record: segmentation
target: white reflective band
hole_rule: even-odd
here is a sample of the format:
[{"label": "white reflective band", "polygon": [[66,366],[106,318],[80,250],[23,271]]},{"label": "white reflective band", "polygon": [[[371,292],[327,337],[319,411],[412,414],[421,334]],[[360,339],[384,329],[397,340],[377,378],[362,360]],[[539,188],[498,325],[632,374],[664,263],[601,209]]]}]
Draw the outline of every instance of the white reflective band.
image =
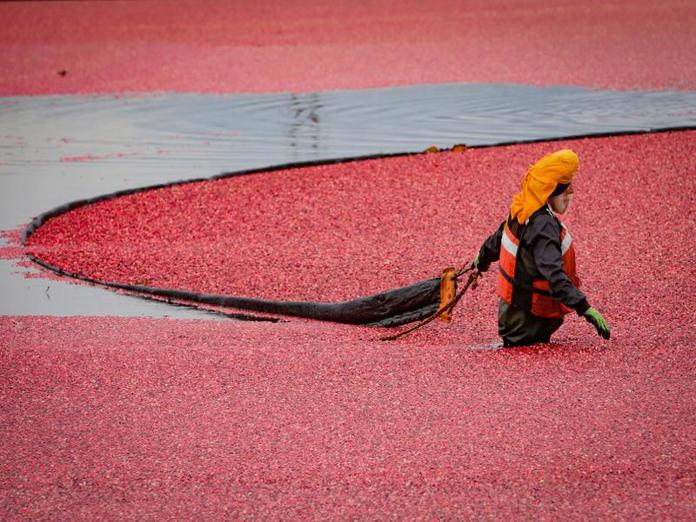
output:
[{"label": "white reflective band", "polygon": [[572,237],[566,228],[565,232],[566,232],[562,242],[561,247],[562,255],[565,255],[572,243]]},{"label": "white reflective band", "polygon": [[516,257],[518,247],[508,236],[505,230],[502,235],[502,247],[506,250],[512,255]]}]

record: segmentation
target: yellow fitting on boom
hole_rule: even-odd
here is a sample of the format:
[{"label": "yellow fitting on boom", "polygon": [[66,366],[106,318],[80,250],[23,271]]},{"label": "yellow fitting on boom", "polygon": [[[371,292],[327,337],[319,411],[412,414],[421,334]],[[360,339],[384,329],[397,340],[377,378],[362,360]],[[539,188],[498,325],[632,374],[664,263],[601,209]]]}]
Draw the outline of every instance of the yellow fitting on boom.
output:
[{"label": "yellow fitting on boom", "polygon": [[[445,307],[454,300],[456,293],[456,271],[454,267],[449,267],[443,270],[440,281],[440,301],[438,311]],[[447,323],[451,322],[452,318],[452,309],[449,309],[438,316],[438,319]]]}]

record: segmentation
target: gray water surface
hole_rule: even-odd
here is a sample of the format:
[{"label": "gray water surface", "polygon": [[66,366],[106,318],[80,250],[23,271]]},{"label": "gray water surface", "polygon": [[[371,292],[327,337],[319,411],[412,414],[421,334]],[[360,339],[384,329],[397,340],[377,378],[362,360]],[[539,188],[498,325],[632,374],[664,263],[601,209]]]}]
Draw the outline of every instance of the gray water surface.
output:
[{"label": "gray water surface", "polygon": [[[545,87],[487,84],[447,84],[378,89],[308,93],[206,95],[198,94],[167,94],[88,96],[41,96],[0,98],[0,230],[14,229],[29,223],[33,217],[62,204],[115,191],[180,180],[212,176],[220,173],[296,162],[389,153],[418,152],[432,145],[444,148],[460,143],[472,146],[588,135],[696,126],[696,93],[680,91],[607,91],[576,87]],[[102,315],[202,316],[197,312],[151,303],[90,287],[50,281],[49,299],[41,296],[47,283],[24,279],[22,269],[9,262],[0,262],[0,315]]]}]

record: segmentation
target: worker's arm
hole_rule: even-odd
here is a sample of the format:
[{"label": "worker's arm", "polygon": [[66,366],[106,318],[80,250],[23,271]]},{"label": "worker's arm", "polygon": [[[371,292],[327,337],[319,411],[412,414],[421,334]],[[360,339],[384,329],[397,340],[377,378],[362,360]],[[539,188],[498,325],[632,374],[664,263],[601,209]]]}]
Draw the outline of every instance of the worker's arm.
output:
[{"label": "worker's arm", "polygon": [[498,261],[500,253],[500,249],[503,230],[505,225],[505,221],[503,221],[496,231],[487,238],[481,247],[478,255],[474,263],[475,267],[481,272],[485,272],[489,267],[492,262]]},{"label": "worker's arm", "polygon": [[574,286],[572,282],[562,268],[562,255],[560,239],[560,226],[552,216],[541,215],[532,224],[532,241],[531,246],[537,268],[540,274],[550,282],[552,296],[570,308],[574,309],[577,313],[594,326],[598,334],[605,339],[610,339],[610,329],[606,321],[600,312],[590,306],[584,293]]},{"label": "worker's arm", "polygon": [[526,232],[525,237],[534,257],[535,263],[540,275],[550,283],[552,297],[573,309],[581,316],[590,308],[584,293],[574,286],[570,279],[562,268],[562,256],[560,238],[560,226],[553,216],[542,214],[530,223],[530,229]]}]

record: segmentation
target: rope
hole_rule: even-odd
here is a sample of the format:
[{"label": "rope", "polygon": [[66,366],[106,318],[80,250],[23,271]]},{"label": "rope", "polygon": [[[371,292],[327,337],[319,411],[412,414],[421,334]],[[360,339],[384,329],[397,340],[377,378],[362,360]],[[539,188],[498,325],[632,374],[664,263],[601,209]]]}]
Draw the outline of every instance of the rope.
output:
[{"label": "rope", "polygon": [[464,274],[475,269],[475,267],[471,264],[464,264],[455,274],[455,279],[458,279]]}]

